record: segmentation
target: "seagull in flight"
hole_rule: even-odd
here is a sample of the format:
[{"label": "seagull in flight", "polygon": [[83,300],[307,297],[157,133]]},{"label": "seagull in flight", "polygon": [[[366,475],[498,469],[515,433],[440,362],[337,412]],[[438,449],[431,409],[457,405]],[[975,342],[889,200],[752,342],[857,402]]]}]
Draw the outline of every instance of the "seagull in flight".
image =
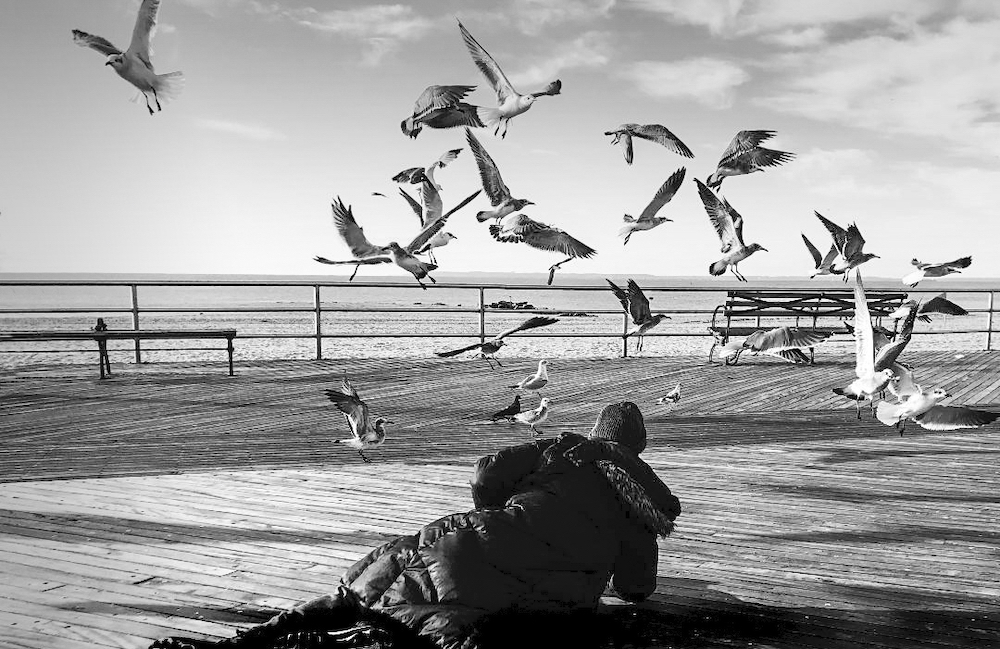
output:
[{"label": "seagull in flight", "polygon": [[394,176],[392,180],[398,183],[403,183],[418,184],[424,182],[429,182],[439,193],[443,188],[434,180],[434,173],[437,168],[443,168],[456,160],[462,148],[452,149],[446,152],[426,167],[412,167],[401,171]]},{"label": "seagull in flight", "polygon": [[466,128],[466,138],[477,164],[483,188],[489,198],[494,209],[477,213],[476,217],[479,222],[485,222],[491,219],[499,220],[534,203],[526,199],[514,198],[503,181],[494,161],[471,131]]},{"label": "seagull in flight", "polygon": [[501,332],[492,339],[481,343],[477,343],[460,348],[443,352],[435,352],[438,357],[451,357],[467,351],[478,349],[489,363],[492,370],[494,360],[498,366],[503,366],[494,354],[505,344],[503,339],[517,332],[549,325],[556,323],[559,319],[542,316],[536,316],[527,319],[516,326]]},{"label": "seagull in flight", "polygon": [[627,224],[620,230],[619,235],[624,237],[623,245],[627,244],[632,234],[638,231],[650,230],[672,219],[665,217],[659,217],[655,216],[660,209],[673,198],[684,180],[686,169],[681,167],[670,176],[661,186],[638,218],[625,214],[622,220]]},{"label": "seagull in flight", "polygon": [[524,378],[518,384],[507,386],[513,389],[517,389],[535,392],[537,394],[539,390],[548,383],[547,364],[547,360],[540,360],[537,369],[535,373]]},{"label": "seagull in flight", "polygon": [[936,263],[924,263],[915,258],[911,260],[911,264],[917,269],[902,278],[902,283],[912,287],[916,286],[922,279],[942,277],[954,273],[959,273],[963,269],[968,268],[972,262],[971,255],[948,262]]},{"label": "seagull in flight", "polygon": [[833,270],[832,266],[839,253],[835,244],[831,244],[829,252],[823,257],[819,251],[804,234],[801,234],[802,239],[810,253],[814,261],[816,272],[810,275],[810,279],[820,275],[843,274],[844,270]]},{"label": "seagull in flight", "polygon": [[353,279],[361,265],[393,263],[411,273],[422,287],[427,289],[421,280],[426,277],[435,282],[434,278],[429,276],[429,272],[437,268],[436,264],[424,262],[413,255],[443,228],[449,216],[478,196],[479,190],[468,197],[447,213],[441,214],[441,202],[436,190],[428,184],[423,184],[425,203],[429,208],[424,215],[424,226],[409,244],[404,248],[394,241],[384,246],[378,246],[369,241],[355,219],[350,206],[346,206],[338,196],[332,206],[334,224],[338,233],[349,248],[353,256],[350,260],[337,261],[318,256],[313,260],[326,264],[355,264],[355,269],[348,281]]},{"label": "seagull in flight", "polygon": [[520,412],[514,415],[513,419],[517,422],[528,425],[533,434],[537,435],[540,433],[535,427],[544,422],[547,418],[549,414],[551,401],[547,396],[540,399],[540,405],[534,410]]},{"label": "seagull in flight", "polygon": [[811,364],[811,357],[803,353],[802,349],[811,349],[832,336],[832,332],[788,326],[783,326],[767,330],[763,329],[752,333],[740,342],[730,342],[724,345],[720,354],[727,364],[736,365],[741,354],[748,351],[753,355],[769,354],[797,364]]},{"label": "seagull in flight", "polygon": [[[421,228],[425,228],[428,224],[424,214],[429,214],[432,220],[441,214],[442,204],[439,193],[433,186],[426,188],[422,183],[421,188],[422,203],[417,201],[402,188],[399,189],[401,195],[407,202],[419,220]],[[451,233],[440,229],[421,246],[412,253],[416,255],[427,254],[431,264],[437,264],[434,249],[444,246],[459,237]],[[478,191],[473,196],[478,195]]]},{"label": "seagull in flight", "polygon": [[477,114],[478,107],[461,101],[468,94],[474,90],[476,86],[460,85],[431,85],[426,88],[414,103],[412,114],[401,122],[400,126],[403,133],[414,140],[424,127],[439,129],[458,127],[485,127]]},{"label": "seagull in flight", "polygon": [[386,436],[386,424],[395,423],[384,417],[372,417],[367,404],[359,397],[358,393],[349,380],[345,375],[339,388],[329,389],[324,391],[329,400],[333,402],[343,414],[350,427],[352,437],[348,439],[334,440],[334,443],[343,443],[357,450],[366,464],[372,461],[363,454],[365,449],[376,447],[384,443]]},{"label": "seagull in flight", "polygon": [[523,214],[517,214],[502,219],[499,224],[493,224],[489,226],[490,233],[497,241],[513,243],[523,243],[536,249],[555,252],[568,255],[566,259],[550,266],[547,284],[552,284],[556,270],[564,264],[576,258],[590,258],[596,254],[596,250],[576,239],[561,229],[536,221]]},{"label": "seagull in flight", "polygon": [[722,244],[721,251],[725,254],[721,259],[711,264],[708,270],[712,276],[722,276],[729,268],[738,280],[746,282],[746,278],[738,271],[738,263],[759,250],[768,251],[758,243],[744,244],[743,237],[743,217],[724,199],[720,199],[701,181],[696,178],[694,180],[709,218],[719,237]]},{"label": "seagull in flight", "polygon": [[626,313],[630,315],[634,326],[624,334],[625,338],[634,335],[638,336],[635,351],[638,352],[642,350],[645,334],[665,319],[672,319],[664,313],[652,314],[649,305],[649,300],[637,283],[629,278],[627,285],[627,291],[618,286],[610,280],[605,278],[614,294],[620,302]]},{"label": "seagull in flight", "polygon": [[904,318],[908,316],[911,309],[917,309],[917,319],[926,322],[930,322],[931,318],[926,314],[931,313],[938,313],[948,315],[968,315],[968,311],[959,305],[947,299],[942,294],[934,297],[925,303],[921,303],[913,299],[909,299],[905,301],[893,312],[886,317],[896,320]]},{"label": "seagull in flight", "polygon": [[676,136],[667,128],[658,124],[649,124],[643,125],[631,123],[626,123],[613,130],[603,133],[608,136],[613,136],[612,145],[622,144],[624,157],[627,164],[631,165],[633,161],[633,149],[632,138],[636,137],[658,143],[662,145],[675,153],[687,158],[693,158],[694,156],[690,149]]},{"label": "seagull in flight", "polygon": [[480,120],[494,129],[494,135],[505,137],[510,119],[527,111],[539,96],[558,95],[561,91],[561,81],[557,80],[553,81],[542,91],[525,95],[518,93],[514,88],[492,56],[482,47],[459,20],[458,24],[464,41],[474,62],[497,94],[497,108],[479,107],[477,113]]},{"label": "seagull in flight", "polygon": [[139,93],[133,98],[137,102],[140,95],[144,98],[150,115],[155,113],[150,102],[150,95],[152,95],[157,111],[161,110],[160,98],[165,101],[174,97],[182,90],[184,78],[182,72],[178,71],[157,75],[150,60],[150,41],[155,31],[160,0],[143,0],[140,5],[130,44],[126,50],[122,51],[103,37],[89,34],[77,29],[72,30],[73,40],[79,46],[91,48],[107,57],[105,65],[110,65],[119,76],[137,88]]},{"label": "seagull in flight", "polygon": [[719,189],[724,178],[729,176],[742,175],[765,170],[765,168],[780,165],[794,158],[794,154],[765,148],[758,145],[774,136],[775,132],[768,130],[744,130],[737,133],[724,152],[718,163],[716,170],[706,179],[706,184],[713,189]]},{"label": "seagull in flight", "polygon": [[831,274],[844,274],[844,281],[848,282],[848,272],[873,258],[878,258],[878,255],[863,252],[865,241],[855,223],[851,224],[846,230],[828,219],[816,211],[814,213],[831,235],[837,254],[830,267]]},{"label": "seagull in flight", "polygon": [[914,392],[899,404],[879,402],[876,417],[885,425],[896,426],[902,437],[905,427],[905,422],[908,418],[928,430],[953,430],[967,428],[979,428],[1000,418],[1000,413],[980,410],[962,406],[947,406],[939,405],[939,401],[952,395],[942,388],[936,388],[926,393],[918,384]]},{"label": "seagull in flight", "polygon": [[495,413],[491,417],[491,421],[495,422],[505,418],[510,424],[515,422],[514,416],[521,412],[520,395],[515,395],[513,402],[505,408]]}]

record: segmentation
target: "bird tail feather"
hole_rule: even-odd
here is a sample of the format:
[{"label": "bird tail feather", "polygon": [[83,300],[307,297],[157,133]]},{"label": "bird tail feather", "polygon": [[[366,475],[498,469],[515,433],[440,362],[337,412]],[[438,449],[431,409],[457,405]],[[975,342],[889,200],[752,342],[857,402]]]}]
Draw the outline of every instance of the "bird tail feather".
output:
[{"label": "bird tail feather", "polygon": [[482,122],[488,126],[496,126],[503,117],[498,109],[490,107],[476,107],[477,111],[477,115]]},{"label": "bird tail feather", "polygon": [[154,85],[157,95],[161,103],[174,99],[180,94],[184,87],[185,77],[181,71],[176,71],[156,76]]},{"label": "bird tail feather", "polygon": [[709,271],[711,275],[716,276],[722,275],[726,272],[727,266],[726,262],[721,261],[717,261],[712,263],[709,267]]},{"label": "bird tail feather", "polygon": [[897,405],[887,403],[883,401],[878,403],[876,414],[877,419],[883,423],[890,426],[897,424],[900,420],[901,408]]},{"label": "bird tail feather", "polygon": [[844,388],[836,387],[831,390],[837,394],[856,401],[863,401],[864,397],[853,393]]}]

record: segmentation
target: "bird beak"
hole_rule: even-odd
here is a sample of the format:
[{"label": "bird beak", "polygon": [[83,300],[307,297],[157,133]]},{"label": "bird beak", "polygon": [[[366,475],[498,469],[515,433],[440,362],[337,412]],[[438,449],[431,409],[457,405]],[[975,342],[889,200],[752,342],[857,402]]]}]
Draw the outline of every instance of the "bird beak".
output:
[{"label": "bird beak", "polygon": [[526,205],[534,205],[535,203],[529,200],[527,202],[526,200]]},{"label": "bird beak", "polygon": [[763,247],[759,248],[763,251],[770,251],[766,248]]},{"label": "bird beak", "polygon": [[107,66],[112,64],[112,61],[108,60],[109,61],[106,61],[104,65]]}]

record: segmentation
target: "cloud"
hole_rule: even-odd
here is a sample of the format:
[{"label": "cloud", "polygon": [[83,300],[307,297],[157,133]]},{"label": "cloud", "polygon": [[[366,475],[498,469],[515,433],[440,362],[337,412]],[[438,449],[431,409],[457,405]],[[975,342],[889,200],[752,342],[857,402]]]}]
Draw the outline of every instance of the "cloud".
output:
[{"label": "cloud", "polygon": [[512,83],[518,88],[546,83],[553,80],[563,71],[574,68],[592,68],[604,66],[610,61],[613,51],[611,34],[602,32],[587,32],[572,41],[555,46],[547,57],[539,59],[528,69],[509,75]]},{"label": "cloud", "polygon": [[606,18],[615,4],[615,0],[514,0],[512,7],[518,26],[523,32],[531,34],[537,33],[543,28],[551,24],[558,24],[568,22],[587,22],[601,18]]},{"label": "cloud", "polygon": [[363,41],[368,46],[363,55],[363,64],[376,65],[387,55],[397,50],[403,42],[418,40],[434,28],[432,21],[416,13],[410,5],[370,5],[351,9],[319,10],[311,7],[283,10],[282,14],[301,25],[317,31],[345,36]]},{"label": "cloud", "polygon": [[265,126],[243,123],[234,121],[202,118],[195,121],[198,127],[210,130],[235,135],[243,138],[262,141],[284,140],[285,136],[279,132]]},{"label": "cloud", "polygon": [[791,48],[802,48],[818,46],[824,43],[827,37],[827,31],[820,27],[809,27],[801,30],[795,29],[785,30],[764,35],[760,38],[766,42],[784,47]]},{"label": "cloud", "polygon": [[726,108],[732,105],[736,88],[749,80],[750,76],[740,67],[728,61],[703,57],[683,60],[675,62],[649,61],[639,61],[625,67],[622,75],[635,83],[642,92],[657,98],[680,99],[692,100],[712,108]]}]

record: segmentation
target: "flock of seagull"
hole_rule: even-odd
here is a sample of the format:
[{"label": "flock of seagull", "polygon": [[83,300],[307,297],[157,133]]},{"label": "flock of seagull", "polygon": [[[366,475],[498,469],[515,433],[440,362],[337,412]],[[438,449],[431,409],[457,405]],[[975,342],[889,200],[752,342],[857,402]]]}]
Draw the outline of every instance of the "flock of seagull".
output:
[{"label": "flock of seagull", "polygon": [[[428,165],[405,168],[391,178],[416,216],[421,228],[405,247],[393,240],[383,245],[370,242],[351,210],[338,196],[332,203],[333,225],[352,255],[348,260],[314,259],[323,264],[354,265],[351,281],[362,265],[393,263],[410,273],[423,288],[438,265],[434,251],[457,238],[443,229],[450,217],[484,192],[492,207],[475,215],[497,242],[522,243],[537,249],[567,256],[549,267],[548,283],[552,284],[556,270],[573,259],[593,257],[597,251],[559,228],[532,219],[521,211],[535,203],[515,196],[505,183],[496,164],[471,128],[486,128],[505,139],[512,119],[528,111],[540,97],[561,95],[562,83],[557,78],[540,91],[524,94],[515,89],[497,62],[459,20],[459,32],[471,58],[496,95],[496,106],[478,106],[465,102],[475,85],[430,85],[421,94],[400,126],[404,135],[414,139],[425,129],[464,128],[466,141],[477,166],[482,187],[445,213],[436,171],[454,163],[463,149],[450,149]],[[855,315],[852,329],[856,344],[856,379],[834,392],[857,401],[858,419],[865,400],[879,421],[902,429],[907,419],[933,431],[977,427],[996,421],[1000,414],[937,403],[949,395],[944,389],[925,390],[915,381],[912,367],[897,360],[911,338],[916,320],[928,321],[928,313],[965,314],[965,310],[941,296],[924,303],[908,299],[892,317],[904,320],[899,334],[872,326],[859,267],[877,255],[864,251],[865,240],[855,222],[845,228],[815,212],[833,241],[825,255],[802,233],[802,239],[815,264],[812,276],[842,275],[846,283],[854,270]],[[756,173],[792,161],[794,154],[761,146],[776,134],[770,130],[742,130],[736,134],[705,181],[694,179],[700,199],[720,241],[722,257],[709,265],[709,273],[717,277],[729,271],[740,281],[747,281],[737,265],[765,247],[758,243],[744,243],[744,217],[718,192],[725,178]],[[160,0],[142,0],[128,49],[120,50],[105,38],[73,29],[73,42],[105,55],[105,64],[138,90],[133,100],[144,99],[150,116],[163,109],[160,103],[177,95],[185,79],[180,71],[157,75],[150,58],[150,41],[157,22]],[[809,362],[804,353],[831,335],[794,326],[757,331],[742,341],[724,344],[720,356],[735,362],[742,353],[769,353],[795,363]],[[373,416],[346,375],[339,387],[324,392],[346,418],[353,437],[340,441],[356,449],[367,463],[363,450],[383,444],[390,419]],[[693,152],[664,125],[626,123],[606,132],[614,146],[621,146],[626,164],[634,164],[634,139],[651,141],[682,157],[693,158]],[[651,230],[672,219],[657,215],[682,187],[687,170],[681,166],[666,179],[637,218],[625,213],[620,234],[626,246],[633,234]],[[625,290],[608,280],[611,290],[634,324],[624,336],[635,336],[637,351],[642,349],[644,334],[670,316],[652,313],[642,289],[630,278]],[[491,340],[437,353],[443,358],[475,350],[493,366],[505,338],[521,331],[555,324],[556,318],[536,316],[499,333]],[[491,416],[492,421],[506,420],[525,424],[535,433],[551,412],[551,399],[541,396],[538,408],[522,410],[519,395],[509,406]],[[967,256],[949,262],[927,263],[913,258],[914,270],[901,279],[906,286],[915,287],[922,279],[943,277],[969,267],[972,260]],[[540,360],[536,372],[509,388],[536,393],[548,383],[547,360]],[[673,407],[680,399],[679,384],[656,403]],[[420,201],[404,189],[402,185],[418,185]],[[896,404],[880,400],[886,389],[896,396]]]}]

